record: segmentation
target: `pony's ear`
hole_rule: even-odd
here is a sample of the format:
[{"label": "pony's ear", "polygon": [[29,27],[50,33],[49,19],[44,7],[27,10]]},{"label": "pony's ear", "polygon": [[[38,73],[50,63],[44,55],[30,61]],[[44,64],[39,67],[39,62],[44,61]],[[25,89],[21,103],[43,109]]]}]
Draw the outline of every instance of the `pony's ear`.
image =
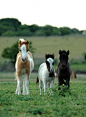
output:
[{"label": "pony's ear", "polygon": [[19,44],[21,44],[21,40],[20,39]]},{"label": "pony's ear", "polygon": [[47,59],[47,54],[45,54],[45,59]]},{"label": "pony's ear", "polygon": [[21,43],[22,45],[21,39],[19,42],[19,50],[20,52]]},{"label": "pony's ear", "polygon": [[53,58],[53,60],[55,56],[54,53],[52,54]]},{"label": "pony's ear", "polygon": [[69,49],[67,52],[67,55],[69,55],[70,51],[69,53]]},{"label": "pony's ear", "polygon": [[27,44],[29,44],[29,41],[27,41]]},{"label": "pony's ear", "polygon": [[61,52],[63,51],[59,50],[59,54],[61,54]]}]

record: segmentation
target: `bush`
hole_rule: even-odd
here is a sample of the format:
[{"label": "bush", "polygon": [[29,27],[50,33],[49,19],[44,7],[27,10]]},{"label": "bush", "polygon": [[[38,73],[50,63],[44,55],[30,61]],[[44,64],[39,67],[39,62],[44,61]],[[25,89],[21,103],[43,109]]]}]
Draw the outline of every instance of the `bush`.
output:
[{"label": "bush", "polygon": [[2,57],[11,59],[11,60],[14,64],[16,60],[16,56],[18,52],[18,42],[17,42],[14,44],[9,48],[10,47],[5,48],[2,52]]},{"label": "bush", "polygon": [[83,53],[84,59],[86,62],[86,53]]},{"label": "bush", "polygon": [[[19,51],[18,46],[18,42],[17,42],[14,44],[9,48],[10,47],[5,48],[2,52],[2,57],[11,59],[11,62],[15,63],[16,62],[16,58],[17,54]],[[30,40],[29,45],[29,50],[33,53],[34,53],[36,49],[32,47],[32,42]]]}]

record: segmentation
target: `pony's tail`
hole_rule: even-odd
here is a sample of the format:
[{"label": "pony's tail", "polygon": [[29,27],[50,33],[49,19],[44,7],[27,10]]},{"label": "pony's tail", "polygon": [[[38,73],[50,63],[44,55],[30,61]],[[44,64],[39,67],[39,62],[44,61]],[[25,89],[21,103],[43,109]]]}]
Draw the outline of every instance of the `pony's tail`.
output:
[{"label": "pony's tail", "polygon": [[75,73],[75,78],[77,78],[76,73],[75,71],[74,75]]},{"label": "pony's tail", "polygon": [[39,79],[37,75],[36,84],[36,86],[39,82]]}]

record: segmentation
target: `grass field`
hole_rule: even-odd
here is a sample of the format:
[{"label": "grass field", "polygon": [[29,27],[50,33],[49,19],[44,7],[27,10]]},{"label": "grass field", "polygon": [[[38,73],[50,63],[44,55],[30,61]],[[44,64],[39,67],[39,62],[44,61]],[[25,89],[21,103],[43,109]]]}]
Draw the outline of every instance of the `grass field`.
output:
[{"label": "grass field", "polygon": [[[85,51],[86,53],[86,36],[80,35],[71,35],[67,36],[55,36],[51,37],[53,36],[47,37],[25,37],[25,39],[26,39],[33,42],[33,47],[36,48],[36,51],[34,55],[34,58],[44,58],[46,52],[47,53],[55,53],[56,58],[58,57],[58,53],[60,49],[63,49],[70,50],[70,58],[82,58],[83,55],[82,55]],[[19,40],[19,38],[22,38],[20,37],[0,37],[0,56],[4,48],[9,47],[11,47],[15,42]]]},{"label": "grass field", "polygon": [[[54,90],[54,95],[52,96],[50,96],[49,91],[48,89],[47,95],[44,95],[40,96],[39,93],[39,86],[34,84],[36,83],[35,82],[37,77],[37,73],[33,73],[31,74],[30,83],[29,88],[30,86],[30,95],[26,96],[21,95],[19,96],[15,94],[16,86],[15,73],[13,72],[5,72],[7,73],[0,72],[0,117],[45,117],[86,117],[86,77],[82,77],[80,76],[76,79],[71,79],[70,84],[70,90],[66,90],[65,86],[64,88],[63,86],[61,91],[58,91],[58,82],[56,78],[56,80]],[[53,37],[24,37],[27,39],[33,42],[33,47],[36,48],[36,51],[34,55],[34,59],[37,58],[44,58],[45,53],[55,53],[56,59],[58,56],[59,49],[63,49],[70,50],[70,58],[74,58],[79,60],[79,59],[83,58],[83,53],[86,52],[86,37],[81,35],[74,35],[76,36],[71,35],[73,36]],[[1,57],[1,54],[4,48],[12,46],[20,37],[0,37],[0,61],[1,63],[5,61],[6,60]],[[86,70],[86,65],[84,64],[71,65],[71,67],[75,70],[77,69]],[[55,68],[57,67],[56,65]]]},{"label": "grass field", "polygon": [[34,84],[36,83],[35,82],[37,75],[36,73],[32,73],[29,88],[30,86],[30,95],[26,96],[21,95],[19,96],[15,94],[16,86],[16,82],[14,77],[14,73],[0,73],[0,110],[0,117],[83,117],[81,116],[86,117],[86,77],[82,78],[83,77],[79,77],[76,79],[72,79],[70,82],[70,90],[66,90],[65,86],[64,88],[63,86],[61,91],[56,90],[58,89],[58,84],[57,79],[55,83],[54,94],[55,95],[51,96],[50,95],[48,90],[47,95],[44,95],[40,96],[39,93],[39,86]]}]

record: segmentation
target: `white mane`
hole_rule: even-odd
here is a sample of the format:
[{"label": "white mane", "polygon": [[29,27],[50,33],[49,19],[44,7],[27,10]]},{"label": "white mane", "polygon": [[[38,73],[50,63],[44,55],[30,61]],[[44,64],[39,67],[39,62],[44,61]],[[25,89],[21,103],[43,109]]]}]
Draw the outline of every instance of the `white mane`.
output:
[{"label": "white mane", "polygon": [[22,42],[26,41],[22,38],[20,39],[18,40]]}]

